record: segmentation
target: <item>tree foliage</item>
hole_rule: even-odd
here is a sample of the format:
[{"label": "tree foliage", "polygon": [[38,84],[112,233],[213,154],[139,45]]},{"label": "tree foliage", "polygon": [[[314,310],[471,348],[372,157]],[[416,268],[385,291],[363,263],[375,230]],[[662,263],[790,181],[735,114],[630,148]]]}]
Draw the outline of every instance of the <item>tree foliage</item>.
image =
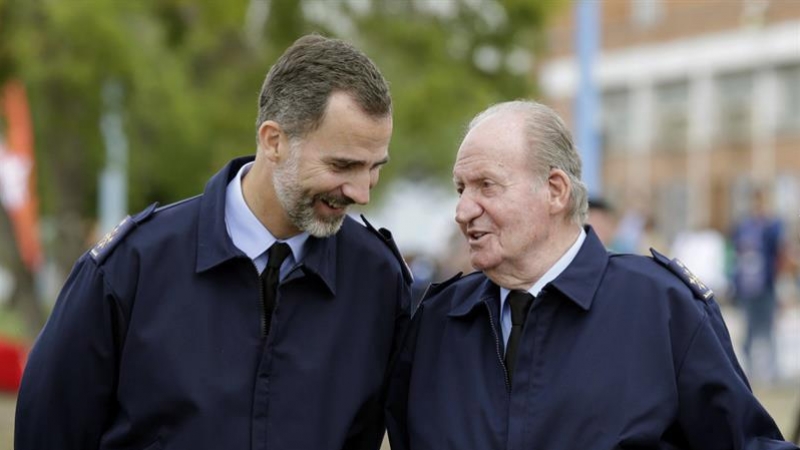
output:
[{"label": "tree foliage", "polygon": [[454,155],[468,119],[492,103],[533,95],[532,58],[539,43],[548,2],[534,2],[522,0],[489,1],[471,0],[398,2],[390,0],[374,1],[369,12],[360,14],[350,11],[355,23],[353,39],[373,57],[391,82],[395,108],[395,131],[392,147],[393,162],[387,169],[388,177],[437,178],[449,182]]},{"label": "tree foliage", "polygon": [[491,102],[532,95],[530,59],[537,46],[545,13],[552,3],[517,0],[155,0],[124,1],[0,0],[0,83],[11,77],[22,79],[28,89],[35,128],[38,184],[42,214],[52,224],[47,251],[65,270],[90,243],[87,237],[96,217],[98,174],[104,163],[104,143],[99,124],[104,111],[103,86],[111,81],[122,87],[124,127],[129,147],[129,208],[134,212],[152,201],[169,202],[201,192],[206,179],[230,158],[254,152],[257,95],[270,63],[300,35],[315,31],[353,41],[377,62],[391,84],[395,107],[395,131],[391,147],[392,162],[382,176],[383,188],[395,177],[438,177],[448,180],[452,159],[466,120]]}]

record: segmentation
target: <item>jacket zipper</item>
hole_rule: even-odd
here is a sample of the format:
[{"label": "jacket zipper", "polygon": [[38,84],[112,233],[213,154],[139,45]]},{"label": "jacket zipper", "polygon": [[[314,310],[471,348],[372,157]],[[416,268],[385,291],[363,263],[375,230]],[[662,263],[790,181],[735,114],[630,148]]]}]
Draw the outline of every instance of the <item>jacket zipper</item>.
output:
[{"label": "jacket zipper", "polygon": [[264,338],[266,337],[266,307],[264,293],[264,281],[258,271],[258,269],[253,262],[253,267],[255,271],[258,281],[259,293],[260,323],[261,337]]},{"label": "jacket zipper", "polygon": [[[259,282],[259,292],[261,316],[261,338],[267,338],[267,323],[266,308],[264,292],[265,287],[263,284],[263,280],[258,272],[258,268],[254,266]],[[286,275],[287,280],[295,270],[299,270],[300,265],[295,265]],[[273,308],[273,316],[278,307],[277,291],[276,293],[275,304]],[[280,286],[280,280],[278,285]]]},{"label": "jacket zipper", "polygon": [[511,386],[509,381],[508,372],[507,368],[504,362],[501,354],[500,345],[500,341],[498,333],[494,323],[494,320],[490,305],[485,302],[483,302],[486,307],[489,314],[490,324],[495,340],[497,357],[503,370],[504,376],[505,385],[508,393],[512,392],[511,391]]}]

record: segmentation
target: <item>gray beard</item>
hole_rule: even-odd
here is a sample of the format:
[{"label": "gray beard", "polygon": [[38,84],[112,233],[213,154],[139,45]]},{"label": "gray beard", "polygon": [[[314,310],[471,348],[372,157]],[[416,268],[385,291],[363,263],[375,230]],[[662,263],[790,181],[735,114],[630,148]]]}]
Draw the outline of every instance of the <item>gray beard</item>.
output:
[{"label": "gray beard", "polygon": [[343,224],[346,215],[328,218],[321,218],[316,215],[313,207],[316,197],[310,196],[303,192],[298,182],[299,153],[296,149],[292,149],[292,153],[282,166],[275,169],[273,175],[273,184],[277,198],[292,224],[297,228],[308,233],[313,236],[322,238],[336,234]]}]

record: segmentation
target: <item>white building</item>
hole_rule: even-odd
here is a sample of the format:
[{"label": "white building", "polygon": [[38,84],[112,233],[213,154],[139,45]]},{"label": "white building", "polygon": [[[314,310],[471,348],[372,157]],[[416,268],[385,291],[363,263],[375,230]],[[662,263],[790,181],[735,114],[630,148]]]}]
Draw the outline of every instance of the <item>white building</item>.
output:
[{"label": "white building", "polygon": [[[800,213],[800,2],[791,0],[753,1],[731,0],[677,1],[655,0],[608,0],[601,3],[601,49],[593,77],[601,93],[602,169],[604,192],[620,209],[634,205],[655,216],[661,232],[670,238],[681,229],[709,226],[723,232],[747,206],[747,191],[754,182],[774,189],[775,209],[791,224],[796,224]],[[566,118],[570,118],[578,83],[577,59],[574,53],[574,10],[567,8],[549,27],[547,58],[539,65],[538,75],[543,101],[555,107]]]}]

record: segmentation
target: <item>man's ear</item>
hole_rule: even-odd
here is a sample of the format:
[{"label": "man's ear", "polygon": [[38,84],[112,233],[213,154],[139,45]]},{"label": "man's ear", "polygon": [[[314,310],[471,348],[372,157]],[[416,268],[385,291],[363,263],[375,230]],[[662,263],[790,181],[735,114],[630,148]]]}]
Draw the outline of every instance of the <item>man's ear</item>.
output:
[{"label": "man's ear", "polygon": [[557,215],[566,214],[569,208],[571,193],[571,182],[568,175],[562,169],[552,168],[548,178],[548,188],[550,196],[550,214]]},{"label": "man's ear", "polygon": [[261,124],[258,131],[259,150],[269,161],[277,162],[280,158],[281,145],[283,145],[283,132],[280,126],[276,121],[268,120]]}]

